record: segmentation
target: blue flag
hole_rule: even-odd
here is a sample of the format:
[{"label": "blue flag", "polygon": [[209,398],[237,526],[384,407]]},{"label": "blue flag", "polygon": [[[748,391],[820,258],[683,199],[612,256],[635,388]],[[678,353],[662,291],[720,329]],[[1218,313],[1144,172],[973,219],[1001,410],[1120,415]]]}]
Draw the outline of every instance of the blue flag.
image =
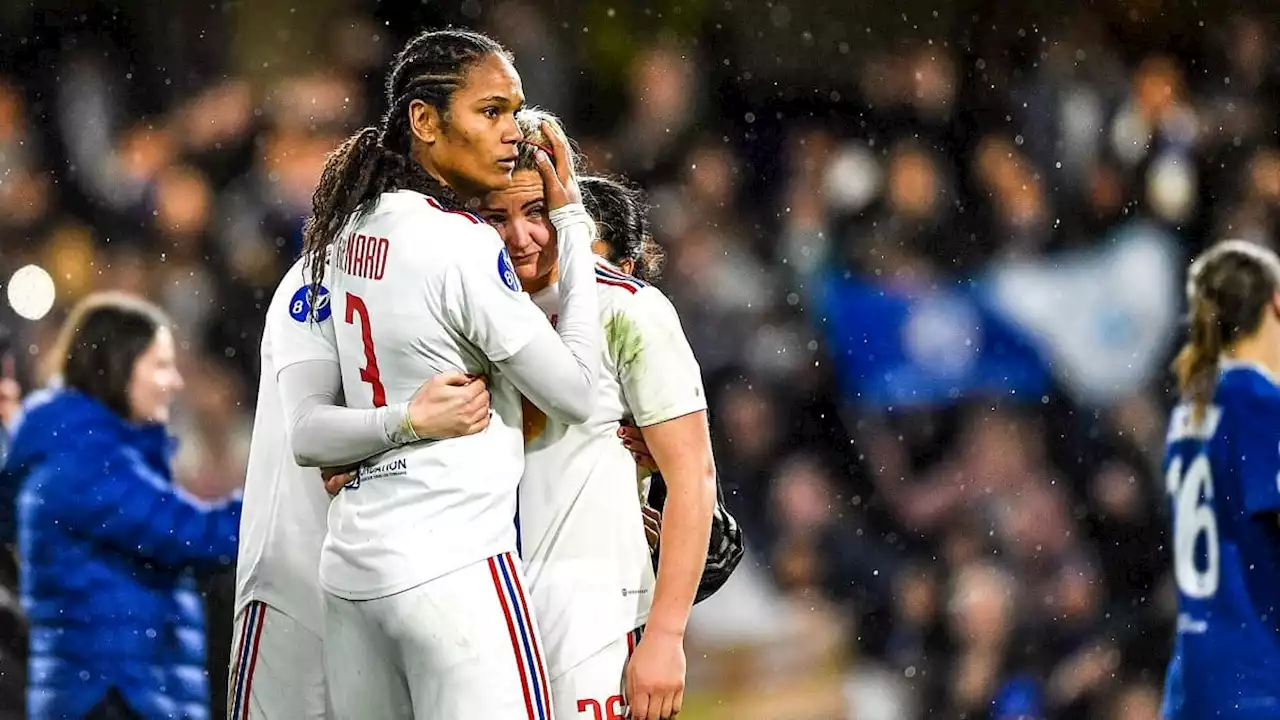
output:
[{"label": "blue flag", "polygon": [[856,277],[834,272],[822,283],[818,305],[840,385],[849,400],[859,405],[886,406],[909,406],[947,404],[971,396],[1023,396],[1037,401],[1050,385],[1050,375],[1040,354],[1024,333],[991,309],[982,295],[967,284],[912,293],[880,287]]}]

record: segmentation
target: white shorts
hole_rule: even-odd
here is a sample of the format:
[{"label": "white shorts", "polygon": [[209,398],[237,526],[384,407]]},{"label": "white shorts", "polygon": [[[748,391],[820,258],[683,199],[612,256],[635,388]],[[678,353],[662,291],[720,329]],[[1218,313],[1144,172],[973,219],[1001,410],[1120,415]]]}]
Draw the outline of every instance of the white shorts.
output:
[{"label": "white shorts", "polygon": [[325,593],[326,651],[330,691],[337,720],[552,720],[540,635],[524,593],[520,564],[509,552],[474,564],[393,596],[354,602]]},{"label": "white shorts", "polygon": [[322,638],[304,627],[291,617],[259,601],[252,601],[237,614],[228,688],[228,720],[325,720],[330,717],[323,662]]},{"label": "white shorts", "polygon": [[557,718],[561,720],[619,720],[623,719],[623,677],[626,664],[642,636],[643,628],[638,628],[552,680],[552,705]]}]

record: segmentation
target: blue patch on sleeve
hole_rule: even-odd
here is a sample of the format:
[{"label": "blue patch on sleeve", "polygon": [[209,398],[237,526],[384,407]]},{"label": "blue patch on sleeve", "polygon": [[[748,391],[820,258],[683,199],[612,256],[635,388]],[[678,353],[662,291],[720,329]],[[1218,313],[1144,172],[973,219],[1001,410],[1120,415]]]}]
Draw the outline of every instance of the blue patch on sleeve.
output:
[{"label": "blue patch on sleeve", "polygon": [[[312,311],[310,297],[310,285],[304,285],[297,290],[292,297],[289,308],[290,315],[296,322],[306,322],[312,317]],[[318,322],[324,322],[330,318],[332,311],[329,290],[322,285],[318,290],[317,295],[318,299],[313,318]]]},{"label": "blue patch on sleeve", "polygon": [[521,290],[520,284],[507,250],[503,248],[498,255],[497,266],[498,273],[503,283],[511,290],[517,292]]}]

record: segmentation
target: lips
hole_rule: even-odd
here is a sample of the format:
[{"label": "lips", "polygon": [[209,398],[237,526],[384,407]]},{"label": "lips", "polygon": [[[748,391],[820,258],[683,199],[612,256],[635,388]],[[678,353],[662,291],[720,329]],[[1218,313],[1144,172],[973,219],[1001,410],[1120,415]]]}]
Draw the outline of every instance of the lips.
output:
[{"label": "lips", "polygon": [[514,155],[512,157],[499,160],[498,165],[509,170],[514,169],[517,159]]}]

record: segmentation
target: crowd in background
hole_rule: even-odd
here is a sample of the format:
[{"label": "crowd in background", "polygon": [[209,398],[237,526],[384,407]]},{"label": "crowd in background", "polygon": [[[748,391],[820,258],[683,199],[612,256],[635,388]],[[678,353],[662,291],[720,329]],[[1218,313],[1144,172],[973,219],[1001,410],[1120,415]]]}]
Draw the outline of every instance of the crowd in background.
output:
[{"label": "crowd in background", "polygon": [[[1122,30],[1082,9],[1032,33],[1013,25],[971,44],[925,37],[847,55],[857,82],[819,102],[759,102],[756,89],[724,82],[734,59],[709,50],[715,22],[634,39],[618,84],[599,97],[577,68],[603,65],[544,2],[510,1],[419,18],[420,22],[460,21],[492,33],[514,50],[529,101],[563,115],[593,170],[622,173],[645,185],[668,262],[662,287],[673,299],[705,373],[721,482],[750,542],[749,560],[690,630],[691,716],[718,717],[742,697],[765,718],[887,717],[998,717],[1024,706],[1049,717],[1155,718],[1173,618],[1158,463],[1170,388],[1159,371],[1106,404],[1085,404],[1060,387],[1037,398],[965,396],[923,407],[871,407],[842,392],[814,292],[823,277],[848,273],[887,290],[911,294],[962,280],[995,263],[1041,258],[1105,244],[1114,230],[1140,220],[1169,232],[1186,254],[1225,234],[1273,244],[1280,218],[1280,64],[1275,26],[1263,16],[1219,9],[1175,55],[1129,48]],[[418,26],[387,24],[379,10],[339,15],[327,24],[323,57],[267,86],[232,73],[225,49],[174,50],[191,68],[159,64],[140,47],[156,20],[123,18],[100,9],[32,31],[18,63],[0,69],[0,279],[27,262],[48,268],[59,291],[55,311],[38,323],[3,314],[27,388],[47,381],[39,361],[64,310],[92,289],[125,288],[161,303],[175,320],[187,389],[175,426],[182,443],[175,474],[193,494],[221,498],[243,481],[258,366],[257,346],[269,293],[299,249],[302,226],[326,151],[382,111],[379,85],[386,59]],[[211,667],[225,669],[230,613],[225,582],[211,586]],[[769,716],[768,697],[787,697],[786,709]],[[230,31],[210,25],[211,44]]]}]

